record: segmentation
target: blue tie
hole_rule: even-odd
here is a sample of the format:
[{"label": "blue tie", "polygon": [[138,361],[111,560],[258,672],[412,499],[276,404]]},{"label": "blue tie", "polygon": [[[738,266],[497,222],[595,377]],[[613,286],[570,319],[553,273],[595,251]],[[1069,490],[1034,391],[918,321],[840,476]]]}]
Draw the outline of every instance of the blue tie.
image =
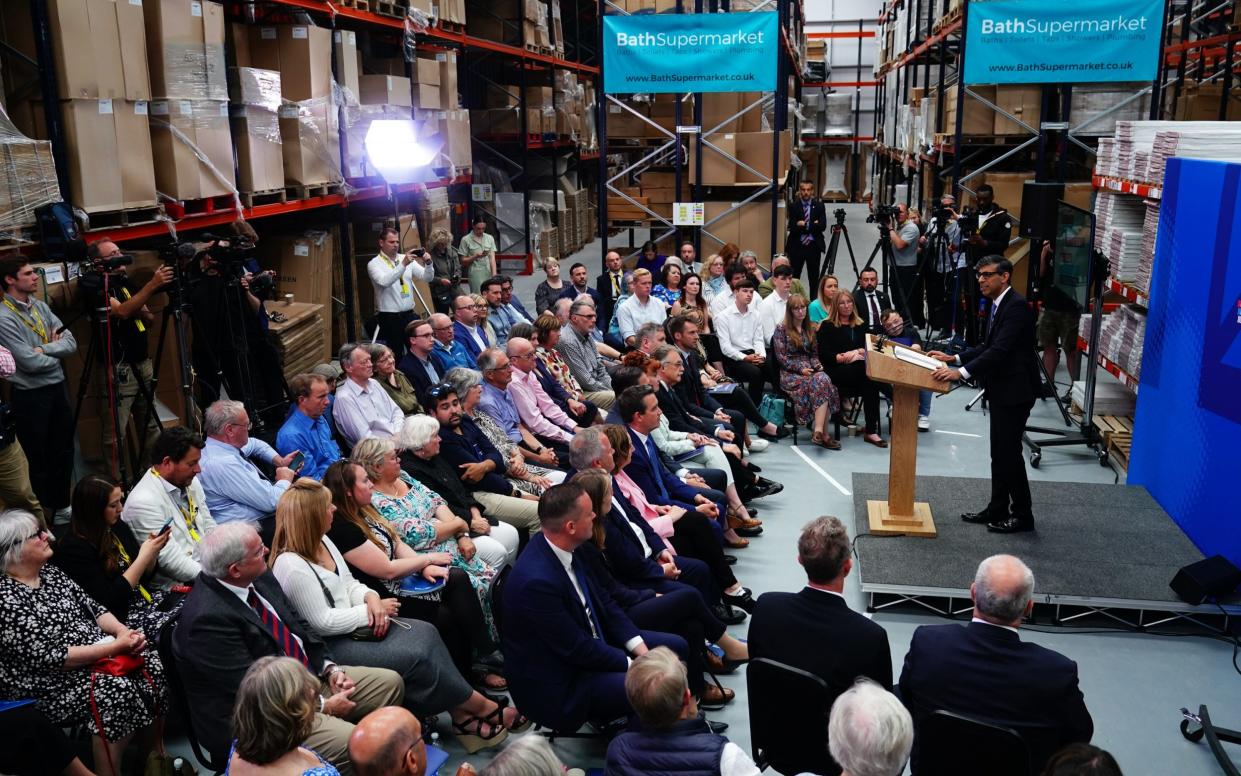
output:
[{"label": "blue tie", "polygon": [[662,480],[662,463],[652,437],[648,436],[646,442],[646,447],[653,479],[663,502],[669,502],[669,494]]},{"label": "blue tie", "polygon": [[585,576],[576,562],[576,557],[571,563],[571,567],[585,600],[585,605],[586,613],[592,629],[592,636],[597,639],[602,639],[602,629],[594,610],[593,600]]},{"label": "blue tie", "polygon": [[998,310],[998,303],[992,302],[990,306],[990,314],[988,319],[987,334],[991,333],[994,323],[996,314]]}]

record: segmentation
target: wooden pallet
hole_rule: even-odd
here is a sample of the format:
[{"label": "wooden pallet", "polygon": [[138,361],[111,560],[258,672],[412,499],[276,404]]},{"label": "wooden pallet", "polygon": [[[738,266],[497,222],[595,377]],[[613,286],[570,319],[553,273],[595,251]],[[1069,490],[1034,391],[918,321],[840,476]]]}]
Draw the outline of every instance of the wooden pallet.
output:
[{"label": "wooden pallet", "polygon": [[1100,432],[1105,442],[1111,442],[1112,440],[1131,439],[1133,430],[1133,418],[1126,416],[1096,415],[1093,420],[1095,426]]},{"label": "wooden pallet", "polygon": [[243,204],[247,208],[253,208],[260,205],[277,204],[286,204],[289,198],[289,189],[283,188],[262,191],[250,192],[240,192],[239,196]]},{"label": "wooden pallet", "polygon": [[465,31],[465,26],[466,25],[442,20],[438,20],[437,25],[439,28],[446,32],[458,34],[463,34]]},{"label": "wooden pallet", "polygon": [[385,0],[373,0],[373,12],[379,15],[400,18],[406,17],[407,6],[403,4],[392,2],[385,2]]},{"label": "wooden pallet", "polygon": [[182,217],[190,215],[207,215],[222,211],[230,211],[235,210],[235,201],[232,194],[228,194],[198,199],[180,201],[168,206],[167,209],[171,211],[180,210],[182,213],[170,212],[173,218],[178,220]]},{"label": "wooden pallet", "polygon": [[1131,436],[1126,436],[1122,437],[1114,437],[1108,442],[1107,449],[1112,458],[1127,472],[1132,442]]},{"label": "wooden pallet", "polygon": [[339,183],[323,183],[308,186],[304,185],[291,185],[285,187],[286,197],[286,201],[291,200],[303,200],[315,197],[324,197],[339,193],[341,186]]},{"label": "wooden pallet", "polygon": [[92,212],[88,214],[90,226],[90,231],[97,231],[101,229],[115,228],[153,223],[159,221],[164,215],[163,208],[158,206],[148,206],[116,210]]},{"label": "wooden pallet", "polygon": [[16,249],[38,242],[38,233],[36,225],[22,225],[20,226],[8,226],[0,227],[0,250]]},{"label": "wooden pallet", "polygon": [[351,7],[358,10],[365,11],[370,11],[370,5],[369,0],[341,0],[342,4],[347,7]]},{"label": "wooden pallet", "polygon": [[933,25],[933,32],[937,33],[962,18],[962,9],[959,5],[958,7],[951,9]]}]

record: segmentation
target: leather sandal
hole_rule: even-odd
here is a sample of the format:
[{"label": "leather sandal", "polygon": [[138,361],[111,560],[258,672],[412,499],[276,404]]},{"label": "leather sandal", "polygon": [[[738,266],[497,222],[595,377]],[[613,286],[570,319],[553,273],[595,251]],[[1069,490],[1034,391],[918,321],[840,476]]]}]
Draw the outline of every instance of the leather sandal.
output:
[{"label": "leather sandal", "polygon": [[708,710],[719,710],[735,699],[735,691],[717,684],[708,684],[704,690],[698,703],[699,707]]},{"label": "leather sandal", "polygon": [[[491,721],[496,712],[484,717],[472,716],[461,722],[452,722],[452,730],[458,741],[469,754],[473,754],[483,749],[497,746],[505,741],[510,732],[501,724]],[[484,726],[488,727],[489,734],[483,735]],[[498,706],[497,712],[503,710]]]}]

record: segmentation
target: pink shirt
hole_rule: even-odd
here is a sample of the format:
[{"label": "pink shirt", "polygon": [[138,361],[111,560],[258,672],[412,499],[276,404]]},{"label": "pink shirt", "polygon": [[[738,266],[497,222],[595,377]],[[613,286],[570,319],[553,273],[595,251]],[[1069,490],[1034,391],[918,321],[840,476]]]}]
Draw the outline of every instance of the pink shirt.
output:
[{"label": "pink shirt", "polygon": [[0,378],[7,378],[12,376],[16,371],[16,364],[14,358],[9,350],[0,346]]},{"label": "pink shirt", "polygon": [[572,434],[568,431],[576,428],[576,424],[555,404],[542,387],[533,371],[526,373],[514,366],[512,370],[512,380],[509,385],[508,392],[517,408],[523,423],[535,434],[566,442],[572,440]]},{"label": "pink shirt", "polygon": [[[622,496],[634,507],[660,537],[666,539],[674,534],[674,525],[671,519],[659,513],[655,508],[646,498],[645,494],[637,484],[623,469],[613,475]],[[675,553],[669,544],[670,551]]]}]

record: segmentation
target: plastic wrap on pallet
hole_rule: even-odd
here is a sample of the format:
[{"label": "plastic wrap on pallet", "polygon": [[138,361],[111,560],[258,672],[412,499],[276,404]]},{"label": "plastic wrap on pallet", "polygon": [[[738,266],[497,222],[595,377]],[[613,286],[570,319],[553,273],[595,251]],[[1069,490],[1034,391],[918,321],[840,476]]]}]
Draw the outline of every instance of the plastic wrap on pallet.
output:
[{"label": "plastic wrap on pallet", "polygon": [[[1150,83],[1145,83],[1120,84],[1089,84],[1073,85],[1070,117],[1072,127],[1080,127],[1073,134],[1080,136],[1105,136],[1114,134],[1117,121],[1139,121],[1148,118],[1150,107]],[[1147,93],[1111,110],[1144,88]]]},{"label": "plastic wrap on pallet", "polygon": [[853,93],[833,93],[825,95],[823,99],[824,109],[824,131],[828,134],[836,134],[844,131],[851,134],[854,116],[853,111]]},{"label": "plastic wrap on pallet", "polygon": [[323,179],[311,181],[297,181],[302,185],[315,185],[327,183],[341,184],[345,195],[352,193],[353,188],[348,185],[342,172],[338,138],[340,109],[343,97],[338,85],[333,81],[332,96],[297,102],[285,102],[280,108],[279,112],[286,151],[286,175],[291,172],[288,168],[291,142],[286,122],[296,119],[297,144],[300,149],[308,151],[314,160],[322,165]]},{"label": "plastic wrap on pallet", "polygon": [[61,200],[50,143],[30,139],[18,131],[0,105],[0,241],[25,242],[20,229],[34,223],[34,211],[41,206]]},{"label": "plastic wrap on pallet", "polygon": [[223,43],[189,44],[182,42],[166,42],[163,48],[163,75],[167,93],[181,98],[207,100],[228,100],[227,88],[225,50]]},{"label": "plastic wrap on pallet", "polygon": [[[193,193],[189,196],[180,191],[161,191],[160,196],[169,200],[192,199],[215,196],[221,193],[232,194],[235,208],[242,209],[234,176],[232,146],[227,102],[212,100],[192,100],[180,99],[155,101],[150,104],[149,118],[155,155],[157,184],[173,182]],[[193,174],[181,169],[177,163],[187,151],[197,162],[198,169]],[[198,185],[192,184],[181,175],[196,175]],[[161,133],[167,133],[172,142],[165,146]],[[208,180],[203,182],[203,172]]]},{"label": "plastic wrap on pallet", "polygon": [[277,111],[282,103],[281,82],[281,73],[275,70],[247,67],[230,68],[229,87],[229,100],[237,104],[259,106],[271,111]]},{"label": "plastic wrap on pallet", "polygon": [[426,33],[428,29],[434,24],[434,19],[420,8],[410,6],[406,8],[402,45],[406,61],[415,61],[418,41],[417,35]]}]

